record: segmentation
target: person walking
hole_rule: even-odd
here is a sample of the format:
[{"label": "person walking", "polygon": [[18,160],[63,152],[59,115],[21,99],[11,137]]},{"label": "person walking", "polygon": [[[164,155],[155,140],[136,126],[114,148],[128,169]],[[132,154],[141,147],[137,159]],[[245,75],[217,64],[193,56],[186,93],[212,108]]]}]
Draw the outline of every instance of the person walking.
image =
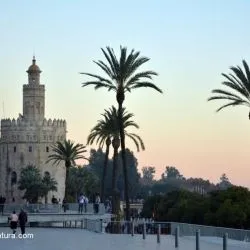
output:
[{"label": "person walking", "polygon": [[63,209],[64,213],[67,211],[67,207],[68,205],[66,200],[64,197],[62,204]]},{"label": "person walking", "polygon": [[86,214],[87,212],[87,208],[89,201],[87,196],[85,196],[84,201],[84,210]]},{"label": "person walking", "polygon": [[79,207],[78,208],[78,212],[82,214],[83,212],[84,201],[85,199],[84,195],[81,193],[79,198],[78,201]]},{"label": "person walking", "polygon": [[16,232],[17,227],[18,217],[15,211],[15,209],[10,216],[8,220],[10,221],[10,227],[13,231],[13,234],[17,233]]},{"label": "person walking", "polygon": [[21,229],[21,233],[22,235],[25,234],[25,228],[27,221],[28,217],[27,219],[27,213],[22,209],[21,208],[21,212],[20,212],[18,217],[19,223]]},{"label": "person walking", "polygon": [[1,195],[0,198],[0,212],[3,216],[4,209],[4,205],[6,200],[6,198]]},{"label": "person walking", "polygon": [[99,210],[100,198],[99,194],[97,194],[95,200],[95,213],[98,214],[99,212]]}]

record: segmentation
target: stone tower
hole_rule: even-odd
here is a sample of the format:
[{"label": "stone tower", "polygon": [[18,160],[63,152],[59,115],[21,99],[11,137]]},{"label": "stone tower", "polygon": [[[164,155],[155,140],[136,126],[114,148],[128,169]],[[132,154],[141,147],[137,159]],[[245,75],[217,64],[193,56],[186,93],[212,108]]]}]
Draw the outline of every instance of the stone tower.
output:
[{"label": "stone tower", "polygon": [[[41,71],[36,62],[36,60],[33,56],[32,65],[27,69],[28,77],[28,84],[23,85],[23,114],[19,114],[18,119],[1,119],[1,126],[0,149],[0,195],[7,197],[7,202],[11,202],[14,198],[16,202],[23,202],[22,197],[23,193],[18,188],[18,181],[20,176],[21,168],[25,167],[30,164],[34,165],[40,169],[42,175],[47,172],[56,179],[58,191],[53,193],[55,197],[62,200],[64,196],[65,180],[65,171],[64,164],[52,165],[52,162],[46,163],[51,152],[51,146],[57,141],[62,141],[66,139],[66,120],[45,119],[45,86],[40,83],[40,77]],[[51,199],[52,193],[50,193],[48,197],[49,202]]]}]

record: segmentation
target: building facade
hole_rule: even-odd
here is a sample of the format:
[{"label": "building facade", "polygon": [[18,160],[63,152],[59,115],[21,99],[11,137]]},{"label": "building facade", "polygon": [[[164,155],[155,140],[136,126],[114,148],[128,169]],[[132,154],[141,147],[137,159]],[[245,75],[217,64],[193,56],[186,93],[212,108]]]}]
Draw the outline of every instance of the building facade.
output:
[{"label": "building facade", "polygon": [[[28,165],[34,165],[40,169],[42,177],[46,171],[58,182],[58,191],[53,193],[55,197],[62,200],[64,198],[65,180],[65,168],[63,162],[58,165],[53,165],[52,162],[46,163],[51,152],[51,145],[55,144],[56,141],[62,141],[66,139],[66,120],[50,119],[45,119],[45,86],[40,83],[40,77],[41,71],[36,63],[36,59],[33,57],[32,64],[27,70],[28,76],[28,84],[23,85],[23,114],[19,114],[18,119],[1,119],[1,126],[0,149],[0,195],[6,196],[6,202],[24,202],[22,198],[23,194],[18,188],[18,182],[22,168],[26,167]],[[52,193],[47,197],[51,200]]]}]

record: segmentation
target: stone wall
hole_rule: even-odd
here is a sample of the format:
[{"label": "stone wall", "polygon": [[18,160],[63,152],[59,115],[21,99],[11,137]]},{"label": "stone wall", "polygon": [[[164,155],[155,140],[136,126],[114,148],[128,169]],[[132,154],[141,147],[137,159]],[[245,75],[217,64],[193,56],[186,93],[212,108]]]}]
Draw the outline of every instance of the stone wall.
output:
[{"label": "stone wall", "polygon": [[[1,120],[0,160],[0,173],[1,179],[0,190],[0,194],[4,195],[8,198],[7,202],[11,202],[13,196],[17,202],[21,202],[22,193],[17,189],[17,184],[11,185],[11,175],[15,172],[18,180],[20,176],[21,168],[25,167],[30,164],[37,166],[41,171],[42,175],[46,170],[55,178],[58,183],[58,191],[54,193],[55,197],[62,200],[64,196],[65,180],[65,168],[63,162],[58,165],[53,165],[52,162],[46,163],[51,152],[51,146],[57,141],[62,141],[66,139],[66,120],[48,120],[44,119],[43,121],[26,121],[28,120],[17,118],[19,119],[5,119]],[[48,198],[51,199],[52,195],[51,193]]]}]

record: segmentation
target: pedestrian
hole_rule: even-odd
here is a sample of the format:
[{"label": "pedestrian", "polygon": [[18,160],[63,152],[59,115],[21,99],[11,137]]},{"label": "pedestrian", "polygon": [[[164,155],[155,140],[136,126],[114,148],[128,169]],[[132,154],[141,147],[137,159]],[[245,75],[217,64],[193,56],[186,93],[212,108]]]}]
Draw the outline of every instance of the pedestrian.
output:
[{"label": "pedestrian", "polygon": [[20,212],[18,217],[19,223],[21,230],[21,234],[25,234],[25,228],[27,221],[28,217],[27,219],[27,213],[22,209],[21,208],[21,212]]},{"label": "pedestrian", "polygon": [[66,199],[67,198],[64,198],[62,204],[62,205],[64,212],[65,213],[67,209],[67,204],[68,206]]},{"label": "pedestrian", "polygon": [[95,212],[96,214],[100,212],[99,211],[100,197],[99,194],[97,194],[95,200]]},{"label": "pedestrian", "polygon": [[1,194],[0,199],[0,212],[3,216],[3,198]]},{"label": "pedestrian", "polygon": [[78,205],[79,203],[78,212],[82,214],[83,212],[84,201],[85,199],[84,195],[81,193],[78,199]]},{"label": "pedestrian", "polygon": [[89,202],[88,198],[86,197],[88,196],[85,196],[84,201],[84,210],[86,214],[87,210],[87,206]]},{"label": "pedestrian", "polygon": [[15,209],[10,216],[8,220],[10,221],[10,227],[13,231],[13,234],[17,233],[16,232],[17,227],[18,217],[15,211]]},{"label": "pedestrian", "polygon": [[0,198],[0,212],[3,216],[4,209],[4,205],[6,200],[6,198],[1,195]]}]

